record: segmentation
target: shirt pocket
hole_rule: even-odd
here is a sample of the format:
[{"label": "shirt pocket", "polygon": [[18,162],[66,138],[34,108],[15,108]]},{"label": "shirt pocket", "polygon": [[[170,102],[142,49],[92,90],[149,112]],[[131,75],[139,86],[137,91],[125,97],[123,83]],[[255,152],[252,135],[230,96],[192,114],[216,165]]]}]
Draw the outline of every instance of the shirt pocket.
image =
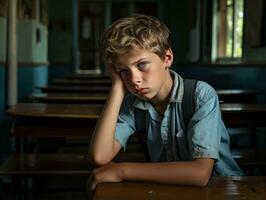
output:
[{"label": "shirt pocket", "polygon": [[189,151],[187,138],[185,133],[184,133],[183,129],[180,129],[176,134],[177,148],[178,154],[181,160],[190,160],[191,158]]}]

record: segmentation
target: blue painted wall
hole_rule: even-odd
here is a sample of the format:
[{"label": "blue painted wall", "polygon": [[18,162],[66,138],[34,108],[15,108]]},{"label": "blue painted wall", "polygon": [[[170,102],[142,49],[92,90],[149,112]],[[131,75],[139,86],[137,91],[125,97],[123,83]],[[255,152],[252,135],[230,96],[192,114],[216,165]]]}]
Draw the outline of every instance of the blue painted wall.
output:
[{"label": "blue painted wall", "polygon": [[[37,86],[46,86],[48,81],[48,67],[46,66],[19,66],[18,69],[18,101],[21,101],[27,96],[31,93],[35,91],[38,92],[35,88]],[[6,90],[5,79],[5,67],[2,65],[0,65],[0,164],[7,155],[9,151],[9,138],[8,129],[9,121],[9,117],[6,113],[6,105],[5,98],[6,98],[5,94]]]},{"label": "blue painted wall", "polygon": [[27,96],[33,92],[38,92],[35,87],[46,86],[48,82],[48,67],[46,66],[33,66],[35,67],[29,66],[20,66],[18,69],[18,101],[21,101]]},{"label": "blue painted wall", "polygon": [[70,75],[74,73],[73,72],[72,65],[70,64],[64,63],[66,64],[60,63],[62,64],[51,63],[49,66],[49,81],[51,81],[58,78],[62,78]]},{"label": "blue painted wall", "polygon": [[[46,86],[48,81],[48,66],[47,58],[48,60],[47,50],[48,38],[47,27],[43,24],[35,20],[18,20],[17,24],[18,48],[17,57],[18,55],[18,84],[18,101],[22,100],[31,93],[34,92],[34,88],[37,86]],[[9,117],[6,113],[6,101],[5,103],[6,95],[5,72],[6,68],[5,63],[6,63],[7,35],[6,18],[0,16],[0,164],[10,151],[8,128],[9,122]]]}]

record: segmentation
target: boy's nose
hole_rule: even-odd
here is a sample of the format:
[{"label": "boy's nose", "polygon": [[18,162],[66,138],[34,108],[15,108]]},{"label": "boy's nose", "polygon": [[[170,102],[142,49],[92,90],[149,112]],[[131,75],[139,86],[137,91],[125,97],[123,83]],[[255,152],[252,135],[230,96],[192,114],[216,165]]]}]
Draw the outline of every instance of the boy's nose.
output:
[{"label": "boy's nose", "polygon": [[130,79],[131,83],[134,85],[139,85],[141,82],[141,76],[140,72],[139,72],[136,70],[132,70],[130,76],[131,74]]}]

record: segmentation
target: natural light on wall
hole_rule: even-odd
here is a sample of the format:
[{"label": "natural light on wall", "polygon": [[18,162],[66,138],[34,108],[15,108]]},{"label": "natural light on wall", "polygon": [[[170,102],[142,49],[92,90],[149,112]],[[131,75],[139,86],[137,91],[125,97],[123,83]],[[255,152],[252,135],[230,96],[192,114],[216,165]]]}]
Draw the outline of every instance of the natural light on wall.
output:
[{"label": "natural light on wall", "polygon": [[212,60],[214,61],[229,60],[238,59],[242,57],[242,52],[243,30],[244,4],[244,0],[217,0],[214,5],[213,28]]}]

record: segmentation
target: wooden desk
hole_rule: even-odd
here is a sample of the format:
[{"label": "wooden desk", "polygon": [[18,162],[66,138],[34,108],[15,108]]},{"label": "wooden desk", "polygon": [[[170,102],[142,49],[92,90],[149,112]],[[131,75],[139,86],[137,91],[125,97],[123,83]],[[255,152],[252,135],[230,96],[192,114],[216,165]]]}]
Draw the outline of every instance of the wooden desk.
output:
[{"label": "wooden desk", "polygon": [[36,87],[36,89],[40,89],[42,92],[51,93],[108,93],[110,89],[110,86],[103,85],[99,86],[77,86],[55,85],[49,85],[51,86],[43,87]]},{"label": "wooden desk", "polygon": [[256,103],[257,101],[257,97],[260,92],[258,90],[252,89],[218,89],[216,91],[219,97],[219,100],[223,102],[224,103]]},{"label": "wooden desk", "polygon": [[[25,153],[26,149],[25,140],[30,137],[69,137],[75,137],[86,136],[88,142],[93,130],[103,108],[103,104],[52,104],[30,103],[18,103],[18,104],[10,108],[8,112],[12,118],[10,129],[11,135],[17,138],[16,147],[17,152]],[[229,127],[266,127],[266,104],[221,104],[221,110],[225,124]]]},{"label": "wooden desk", "polygon": [[40,154],[34,153],[32,154],[11,154],[7,160],[3,162],[3,163],[0,167],[0,175],[12,175],[10,176],[19,175],[25,176],[32,175],[48,175],[55,174],[70,175],[76,174],[90,175],[92,167],[89,164],[89,160],[88,155],[84,154],[55,154],[57,153],[49,154]]},{"label": "wooden desk", "polygon": [[[112,84],[102,84],[88,85],[90,84],[85,82],[81,85],[77,84],[82,82],[77,80],[75,85],[74,83],[69,85],[65,84],[60,84],[52,85],[45,87],[37,87],[38,90],[39,88],[42,92],[51,93],[102,93],[108,93]],[[219,97],[219,100],[223,103],[256,103],[257,101],[257,96],[260,92],[256,90],[240,90],[226,89],[224,90],[217,90],[217,93]]]},{"label": "wooden desk", "polygon": [[89,86],[102,85],[106,85],[110,86],[112,84],[111,79],[84,79],[86,80],[80,79],[82,80],[78,79],[57,79],[53,81],[52,80],[52,85],[69,85],[86,86],[86,85]]},{"label": "wooden desk", "polygon": [[109,200],[113,199],[120,200],[137,200],[135,199],[148,200],[152,199],[155,200],[174,200],[178,199],[183,200],[236,200],[244,199],[249,200],[262,200],[266,199],[266,177],[254,177],[212,177],[207,187],[199,188],[201,187],[181,186],[170,185],[156,184],[146,183],[132,182],[110,183],[102,183],[97,186],[94,196],[93,200]]},{"label": "wooden desk", "polygon": [[266,104],[248,104],[228,103],[221,103],[220,106],[222,114],[222,117],[227,127],[266,127]]},{"label": "wooden desk", "polygon": [[75,93],[35,93],[37,94],[32,94],[27,97],[26,101],[28,101],[36,103],[67,103],[78,104],[82,103],[83,104],[87,104],[94,103],[101,104],[105,103],[106,99],[108,95],[107,93],[88,93],[90,94],[84,93],[79,93],[81,94]]},{"label": "wooden desk", "polygon": [[76,74],[69,76],[65,77],[65,79],[71,79],[82,80],[86,80],[91,79],[89,80],[96,79],[110,79],[110,76],[102,74]]},{"label": "wooden desk", "polygon": [[90,136],[93,130],[97,120],[103,108],[103,104],[50,104],[28,103],[18,103],[7,111],[11,115],[12,119],[10,130],[11,134],[16,137],[65,137],[69,136],[73,137],[80,136]]},{"label": "wooden desk", "polygon": [[[48,91],[52,92],[50,93],[37,93],[29,95],[27,98],[30,102],[43,103],[105,103],[108,93],[104,92],[98,93],[94,92],[84,93],[69,93],[71,92],[65,93],[61,93],[63,92],[57,93],[49,90],[51,89],[49,87]],[[240,97],[244,99],[243,100],[239,100],[241,104],[241,102],[251,101],[255,101],[256,96],[255,95],[249,95],[252,96],[253,100],[250,98],[245,99],[245,97],[237,94],[228,94],[228,90],[224,90],[222,91],[218,91],[220,96],[219,97],[222,103],[228,102],[232,101],[233,102],[240,98]]]},{"label": "wooden desk", "polygon": [[[54,104],[32,103],[18,103],[18,104],[10,108],[8,112],[12,118],[11,129],[11,133],[15,136],[29,136],[29,135],[42,137],[62,136],[89,135],[93,129],[96,122],[103,108],[103,104]],[[220,104],[223,119],[227,127],[266,127],[266,104]]]}]

